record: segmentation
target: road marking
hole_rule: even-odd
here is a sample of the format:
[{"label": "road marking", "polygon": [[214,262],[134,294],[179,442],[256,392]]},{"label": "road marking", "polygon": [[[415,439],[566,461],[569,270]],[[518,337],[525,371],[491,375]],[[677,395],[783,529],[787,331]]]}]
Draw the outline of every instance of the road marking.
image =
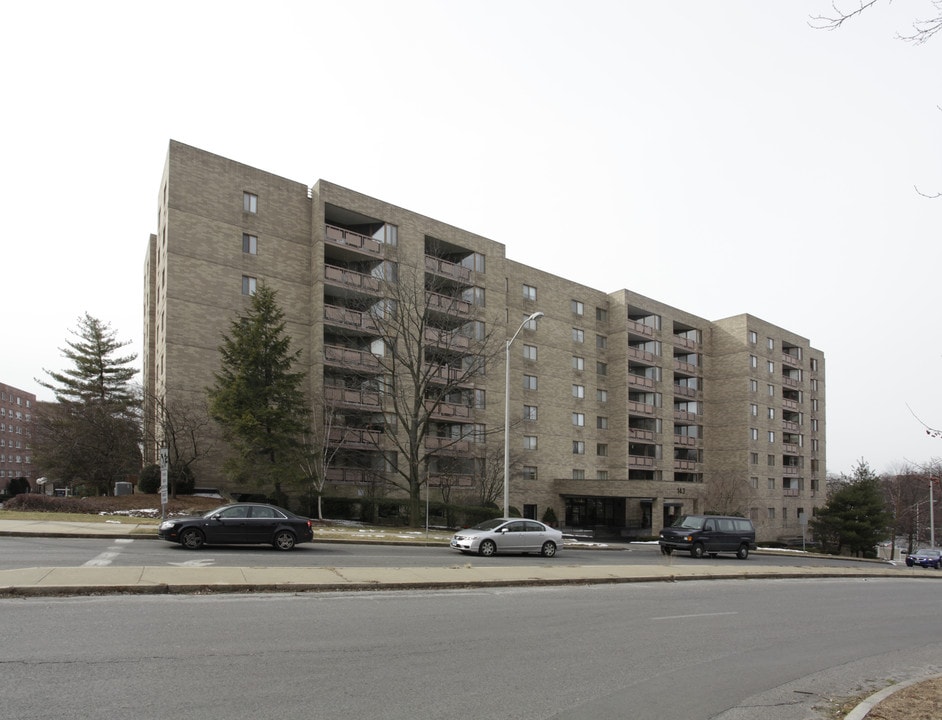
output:
[{"label": "road marking", "polygon": [[109,566],[120,554],[123,549],[122,545],[126,545],[131,543],[134,539],[116,539],[115,544],[109,547],[108,551],[101,553],[94,558],[84,563],[83,566],[98,567],[102,567]]},{"label": "road marking", "polygon": [[169,565],[180,567],[207,567],[213,564],[216,560],[209,558],[204,558],[180,562],[170,562]]},{"label": "road marking", "polygon": [[729,612],[707,613],[684,615],[666,616],[650,618],[653,620],[668,620],[683,619],[696,618],[711,617],[729,615],[736,615],[739,613],[731,611]]}]

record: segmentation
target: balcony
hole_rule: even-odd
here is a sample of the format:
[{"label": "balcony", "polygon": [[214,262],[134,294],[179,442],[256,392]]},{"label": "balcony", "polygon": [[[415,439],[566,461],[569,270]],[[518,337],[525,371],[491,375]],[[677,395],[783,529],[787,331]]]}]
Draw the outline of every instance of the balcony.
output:
[{"label": "balcony", "polygon": [[674,446],[680,446],[691,447],[696,446],[697,438],[685,435],[674,435]]},{"label": "balcony", "polygon": [[800,474],[800,468],[796,466],[784,466],[783,469],[783,474],[785,475],[796,476]]},{"label": "balcony", "polygon": [[325,265],[324,270],[325,284],[374,295],[378,295],[381,289],[380,280],[370,275],[330,265]]},{"label": "balcony", "polygon": [[700,368],[696,365],[678,359],[674,359],[673,368],[676,371],[695,376],[700,373]]},{"label": "balcony", "polygon": [[473,307],[470,303],[462,299],[445,295],[434,293],[427,293],[427,305],[430,310],[448,314],[461,316],[466,318],[471,316]]},{"label": "balcony", "polygon": [[350,428],[343,427],[339,428],[332,428],[328,435],[329,443],[335,446],[339,445],[345,448],[354,449],[376,449],[383,434],[381,430],[372,430],[360,428]]},{"label": "balcony", "polygon": [[631,373],[627,373],[627,381],[629,386],[634,387],[651,390],[655,390],[655,381],[651,378]]},{"label": "balcony", "polygon": [[382,406],[381,394],[376,391],[334,387],[325,387],[324,395],[327,402],[334,406],[343,406],[358,409],[367,409],[373,411],[381,410]]},{"label": "balcony", "polygon": [[675,459],[673,462],[673,467],[674,471],[690,472],[698,470],[698,463],[692,461]]},{"label": "balcony", "polygon": [[634,440],[644,442],[649,442],[653,443],[655,440],[655,434],[653,431],[634,428],[628,428],[628,436],[629,440]]},{"label": "balcony", "polygon": [[442,348],[460,352],[467,352],[471,345],[470,339],[466,336],[456,332],[443,329],[431,328],[426,328],[424,333],[425,341],[431,345],[435,345]]},{"label": "balcony", "polygon": [[643,456],[634,456],[630,455],[628,458],[628,464],[629,468],[644,469],[653,469],[656,465],[656,459],[651,457]]},{"label": "balcony", "polygon": [[325,240],[331,244],[357,250],[377,256],[382,256],[383,252],[383,245],[370,237],[334,226],[330,225],[326,225],[325,234]]},{"label": "balcony", "polygon": [[696,398],[698,393],[696,389],[687,386],[676,384],[673,385],[674,395],[677,396],[692,398]]},{"label": "balcony", "polygon": [[430,272],[438,275],[463,282],[470,282],[471,276],[471,270],[461,265],[439,258],[427,255],[425,258],[425,269]]},{"label": "balcony", "polygon": [[376,356],[372,352],[337,346],[324,346],[324,359],[326,364],[342,367],[363,372],[378,373],[383,369]]},{"label": "balcony", "polygon": [[783,409],[795,411],[798,411],[800,405],[796,401],[788,399],[782,399],[782,405]]},{"label": "balcony", "polygon": [[795,368],[801,367],[802,362],[800,357],[786,352],[782,354],[781,359],[784,364]]},{"label": "balcony", "polygon": [[328,482],[342,484],[362,484],[371,482],[375,482],[379,479],[376,474],[368,470],[359,468],[329,467],[326,472],[326,478]]},{"label": "balcony", "polygon": [[784,386],[797,389],[801,387],[801,381],[792,377],[784,376],[782,379]]},{"label": "balcony", "polygon": [[700,416],[694,413],[682,410],[674,410],[673,416],[676,421],[695,423],[700,423]]},{"label": "balcony", "polygon": [[627,322],[627,327],[629,332],[640,335],[653,338],[655,336],[655,332],[654,328],[648,325],[629,319]]},{"label": "balcony", "polygon": [[469,454],[471,449],[471,442],[467,440],[463,440],[447,437],[427,436],[425,439],[425,448],[433,452],[444,454],[465,455]]},{"label": "balcony", "polygon": [[652,415],[654,414],[656,409],[654,405],[635,401],[629,401],[627,404],[629,413],[635,414]]},{"label": "balcony", "polygon": [[800,429],[800,425],[796,422],[783,420],[782,425],[782,429],[787,432],[799,433]]},{"label": "balcony", "polygon": [[326,323],[342,326],[351,329],[359,330],[367,333],[374,334],[378,332],[378,328],[374,319],[369,313],[334,305],[324,305],[324,319]]},{"label": "balcony", "polygon": [[633,359],[645,362],[651,364],[656,364],[657,360],[657,356],[653,353],[644,350],[638,347],[629,345],[627,352],[627,356],[629,359]]},{"label": "balcony", "polygon": [[672,337],[675,347],[683,348],[687,350],[694,351],[698,348],[698,343],[693,340],[680,336],[676,335]]},{"label": "balcony", "polygon": [[432,418],[448,420],[464,420],[471,419],[473,415],[473,408],[467,405],[463,405],[440,402],[436,407],[434,401],[426,401],[426,409],[429,411]]},{"label": "balcony", "polygon": [[800,497],[800,488],[783,488],[783,497]]}]

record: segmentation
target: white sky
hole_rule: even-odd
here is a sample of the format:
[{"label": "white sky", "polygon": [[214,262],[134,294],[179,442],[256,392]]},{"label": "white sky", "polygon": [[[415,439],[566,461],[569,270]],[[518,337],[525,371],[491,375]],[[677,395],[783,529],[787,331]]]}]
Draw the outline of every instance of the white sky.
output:
[{"label": "white sky", "polygon": [[[916,19],[935,15],[929,0],[880,4],[834,33],[810,29],[809,16],[830,12],[830,0],[647,0],[305,1],[12,3],[4,11],[0,60],[5,71],[0,205],[6,239],[0,246],[4,314],[0,380],[50,400],[34,379],[67,366],[60,352],[84,311],[106,321],[141,354],[143,266],[148,235],[156,230],[158,185],[170,138],[309,184],[322,178],[504,243],[510,258],[606,291],[628,288],[711,320],[748,312],[805,336],[827,356],[828,471],[849,473],[860,457],[880,472],[942,456],[942,440],[929,438],[908,408],[930,425],[942,427],[942,329],[937,322],[940,200],[925,199],[914,191],[942,192],[941,96],[942,36],[918,48],[894,38]],[[591,243],[591,253],[570,250]]]}]

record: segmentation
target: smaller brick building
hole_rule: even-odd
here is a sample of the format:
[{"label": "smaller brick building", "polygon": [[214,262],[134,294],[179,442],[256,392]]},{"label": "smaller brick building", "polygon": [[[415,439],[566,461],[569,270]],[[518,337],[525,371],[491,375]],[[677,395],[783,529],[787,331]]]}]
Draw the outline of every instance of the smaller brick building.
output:
[{"label": "smaller brick building", "polygon": [[26,478],[31,488],[35,489],[35,468],[32,462],[31,437],[32,417],[36,404],[36,395],[0,382],[0,495],[6,494],[11,480],[15,478]]}]

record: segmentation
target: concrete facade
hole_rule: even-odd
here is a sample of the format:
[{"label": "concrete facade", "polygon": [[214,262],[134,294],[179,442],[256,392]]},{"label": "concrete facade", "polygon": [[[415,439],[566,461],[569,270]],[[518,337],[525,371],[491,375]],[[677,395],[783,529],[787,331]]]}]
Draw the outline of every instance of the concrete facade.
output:
[{"label": "concrete facade", "polygon": [[[625,289],[612,292],[587,287],[507,258],[505,245],[324,181],[308,186],[172,141],[159,190],[158,232],[150,237],[145,264],[145,386],[152,396],[202,399],[219,365],[220,338],[249,303],[252,283],[264,282],[275,289],[310,383],[310,397],[336,404],[344,418],[343,459],[331,472],[330,493],[358,494],[367,483],[363,468],[381,477],[381,465],[368,459],[382,450],[370,420],[383,413],[382,371],[375,366],[373,317],[391,277],[420,283],[439,329],[467,339],[484,327],[500,349],[488,358],[487,371],[454,387],[454,399],[436,409],[428,470],[433,497],[445,487],[471,498],[485,463],[503,451],[506,340],[517,334],[510,348],[511,505],[537,520],[551,507],[561,524],[648,537],[678,514],[711,510],[739,512],[754,519],[761,538],[801,535],[800,518],[822,503],[826,465],[824,355],[800,335],[747,314],[711,321]],[[198,466],[198,484],[226,487],[218,458]],[[463,363],[456,346],[437,354],[457,367]],[[528,315],[544,312],[533,328],[520,327]]]}]

